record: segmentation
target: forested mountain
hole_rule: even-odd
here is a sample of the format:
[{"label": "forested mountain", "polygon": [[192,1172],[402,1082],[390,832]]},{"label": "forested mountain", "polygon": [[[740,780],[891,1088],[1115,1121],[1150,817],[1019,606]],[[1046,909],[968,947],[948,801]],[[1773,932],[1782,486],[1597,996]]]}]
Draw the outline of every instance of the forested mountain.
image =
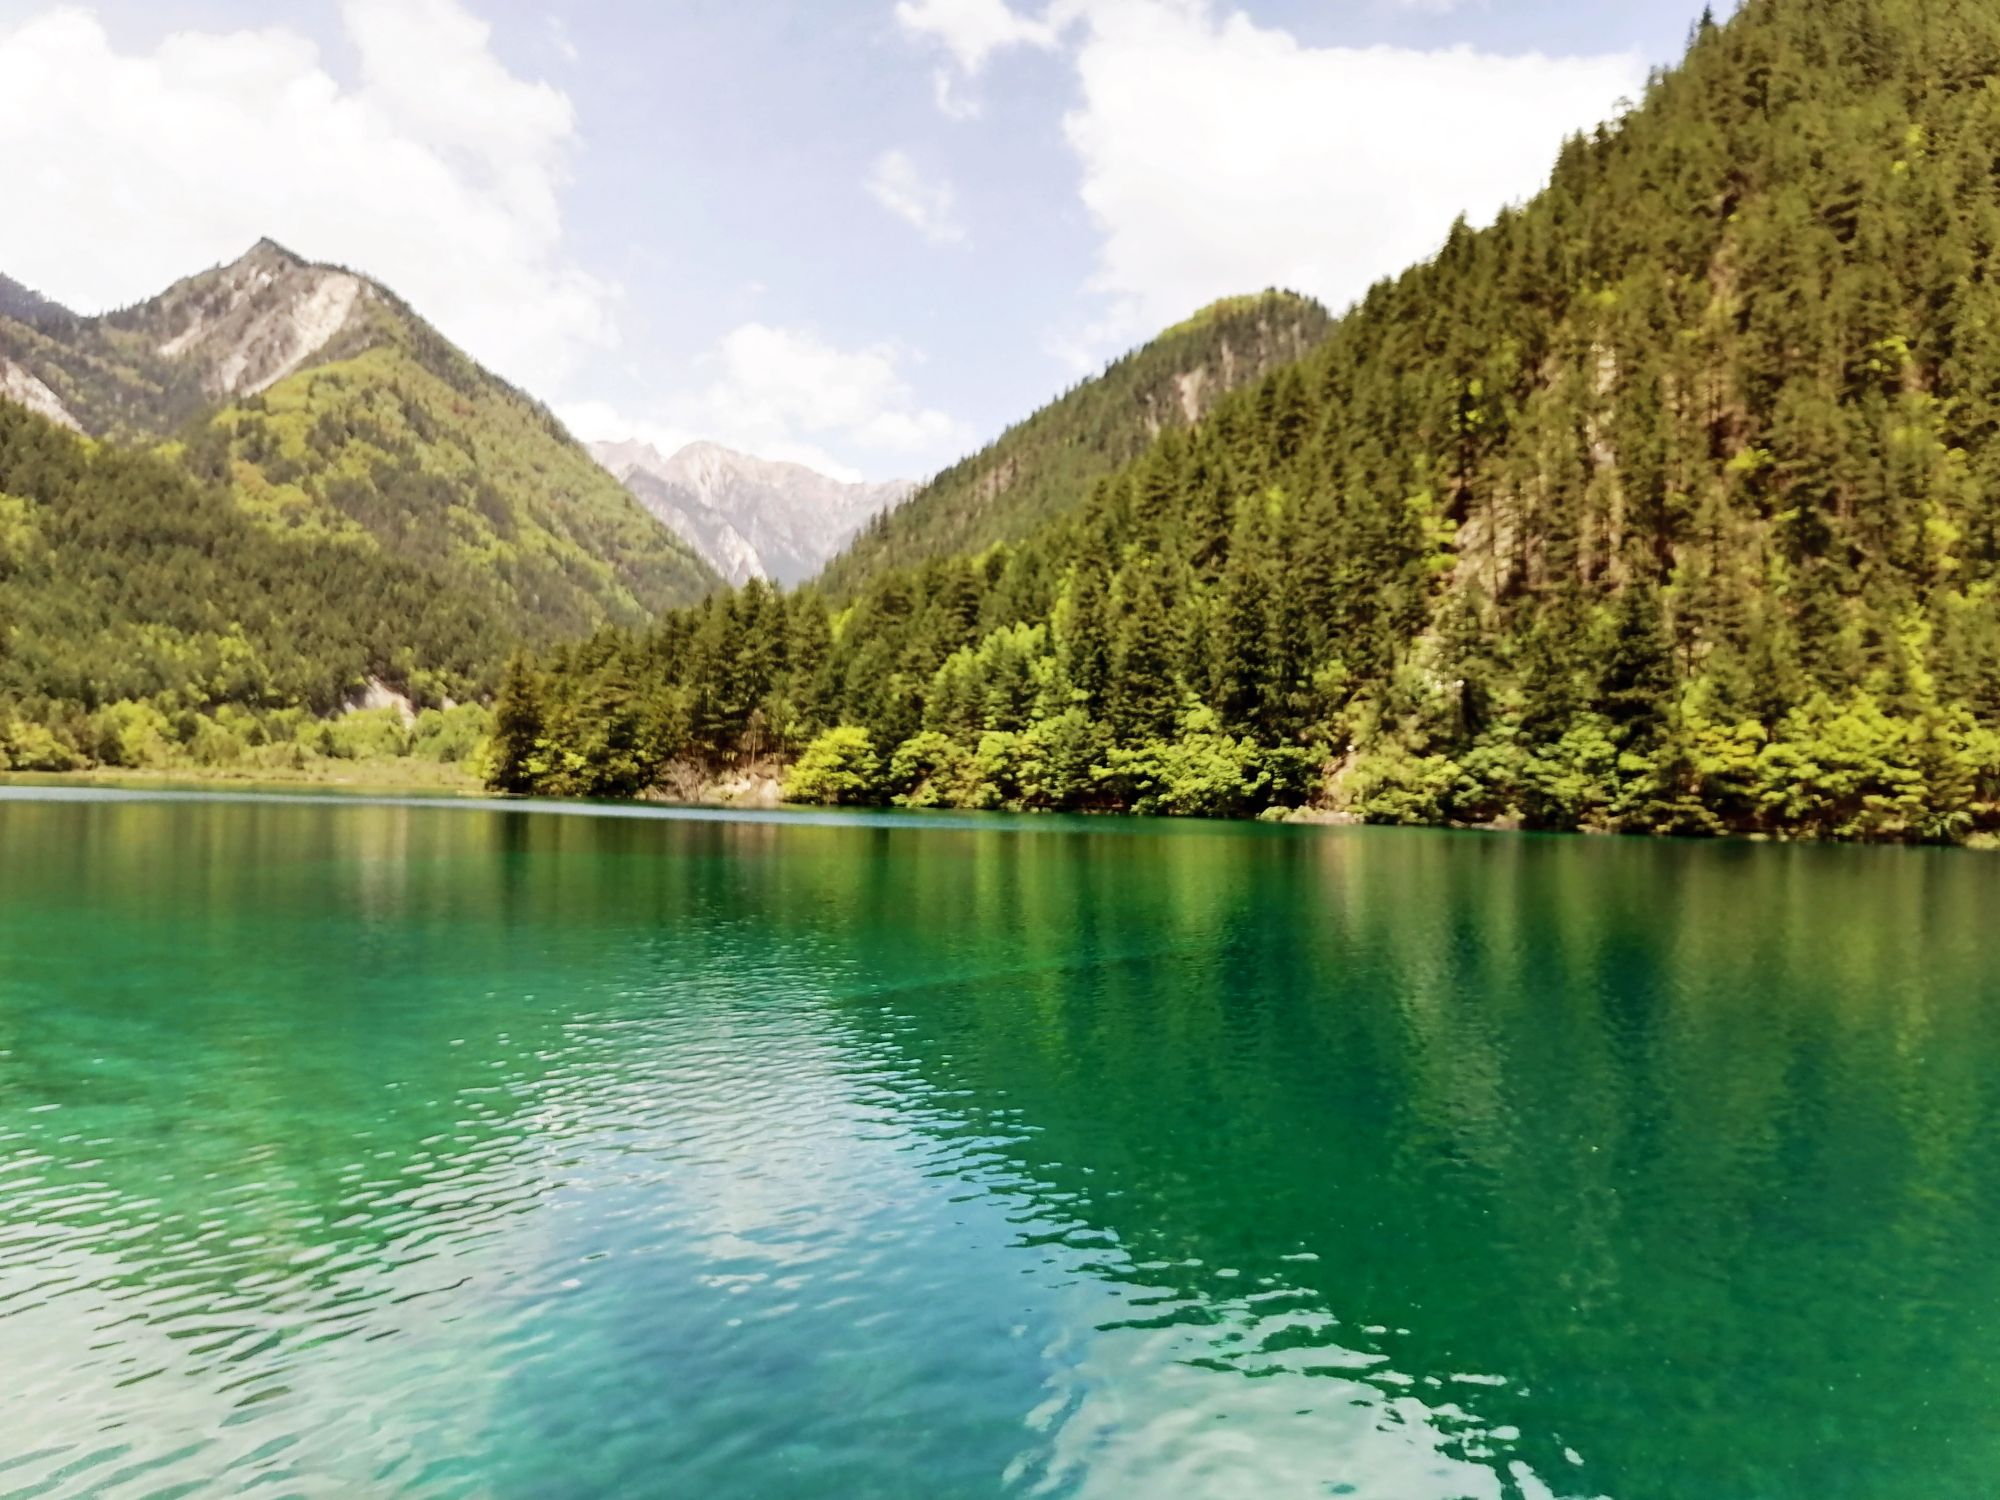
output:
[{"label": "forested mountain", "polygon": [[213,740],[222,751],[312,731],[309,721],[373,692],[431,707],[490,695],[513,645],[574,637],[611,622],[634,627],[717,586],[717,576],[601,469],[545,409],[478,367],[379,285],[262,242],[240,261],[182,282],[151,302],[100,318],[80,318],[10,282],[0,285],[0,767],[138,764],[163,740]]},{"label": "forested mountain", "polygon": [[221,487],[199,483],[174,461],[150,451],[95,444],[13,404],[0,401],[0,769],[67,769],[87,761],[136,766],[156,761],[169,744],[225,741],[231,751],[300,733],[312,718],[335,710],[372,678],[395,684],[432,706],[488,690],[510,633],[488,600],[408,561],[331,536],[282,534],[258,523]]},{"label": "forested mountain", "polygon": [[706,441],[689,444],[668,457],[643,442],[591,444],[592,456],[620,480],[652,515],[680,536],[726,581],[739,584],[757,578],[794,586],[814,576],[866,521],[911,493],[910,482],[846,483],[799,464],[758,459]]},{"label": "forested mountain", "polygon": [[1066,393],[980,451],[944,472],[873,522],[826,569],[820,581],[828,594],[845,600],[891,569],[1021,539],[1080,502],[1094,482],[1141,455],[1163,432],[1185,427],[1207,413],[1222,397],[1297,359],[1327,334],[1331,319],[1317,303],[1289,293],[1269,292],[1216,303]]},{"label": "forested mountain", "polygon": [[677,758],[725,760],[768,746],[802,754],[790,787],[798,798],[1242,812],[1313,801],[1377,820],[1944,840],[1995,825],[2000,770],[2000,7],[1968,0],[1749,0],[1726,26],[1702,18],[1682,67],[1655,79],[1631,115],[1565,147],[1545,192],[1481,232],[1459,226],[1434,260],[1374,289],[1309,357],[1233,397],[1087,491],[1052,494],[1046,521],[1007,544],[942,559],[920,534],[909,567],[835,570],[852,603],[745,587],[637,637],[613,633],[510,670],[496,781],[554,791],[631,789]]},{"label": "forested mountain", "polygon": [[438,572],[515,632],[543,642],[609,622],[640,623],[662,607],[691,602],[715,583],[714,574],[602,471],[544,408],[473,363],[385,288],[339,268],[312,264],[266,240],[235,263],[186,279],[151,301],[95,319],[46,307],[0,321],[0,380],[12,369],[12,398],[91,435],[131,443],[167,440],[203,482],[226,485],[244,508],[274,530],[336,536]]},{"label": "forested mountain", "polygon": [[66,310],[51,300],[7,276],[0,274],[0,317],[15,319],[27,319],[47,315],[66,315]]}]

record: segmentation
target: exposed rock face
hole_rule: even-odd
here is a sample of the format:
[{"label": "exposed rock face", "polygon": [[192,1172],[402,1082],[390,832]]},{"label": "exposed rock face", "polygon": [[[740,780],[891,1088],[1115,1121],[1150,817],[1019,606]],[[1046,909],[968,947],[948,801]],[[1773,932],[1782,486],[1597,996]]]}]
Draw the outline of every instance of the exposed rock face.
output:
[{"label": "exposed rock face", "polygon": [[416,706],[408,696],[394,689],[378,677],[369,677],[361,692],[350,697],[342,706],[343,713],[380,710],[388,707],[396,711],[406,729],[415,723],[417,716]]},{"label": "exposed rock face", "polygon": [[54,392],[23,367],[0,357],[0,398],[17,402],[37,414],[75,431],[82,432],[82,427],[63,405]]},{"label": "exposed rock face", "polygon": [[133,440],[165,435],[216,404],[260,393],[289,375],[368,341],[369,310],[392,300],[379,287],[337,267],[314,265],[265,239],[236,261],[184,279],[157,297],[103,316],[80,317],[0,275],[0,365],[13,364],[25,374],[12,380],[7,394],[45,411],[28,380],[48,393],[74,424],[93,436]]},{"label": "exposed rock face", "polygon": [[871,517],[907,496],[914,487],[908,481],[850,485],[801,465],[757,459],[711,443],[695,443],[666,458],[648,444],[630,442],[592,445],[591,454],[632,492],[646,509],[693,546],[732,585],[761,577],[790,586],[809,580]]},{"label": "exposed rock face", "polygon": [[266,239],[236,263],[180,282],[153,301],[112,318],[141,329],[154,343],[158,357],[195,370],[203,389],[215,398],[258,393],[301,367],[341,333],[369,288],[360,278],[337,269],[310,264]]}]

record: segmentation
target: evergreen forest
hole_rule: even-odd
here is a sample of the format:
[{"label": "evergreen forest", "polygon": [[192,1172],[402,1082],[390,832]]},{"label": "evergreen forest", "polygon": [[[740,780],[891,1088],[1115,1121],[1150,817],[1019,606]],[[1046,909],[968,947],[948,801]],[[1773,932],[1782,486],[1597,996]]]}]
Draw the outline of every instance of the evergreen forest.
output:
[{"label": "evergreen forest", "polygon": [[[202,484],[173,462],[147,450],[92,444],[10,403],[0,402],[0,770],[66,771],[92,765],[137,769],[175,765],[295,767],[308,755],[350,759],[421,752],[436,761],[469,761],[485,736],[486,711],[471,700],[491,690],[510,630],[489,604],[424,567],[339,538],[281,535],[258,523],[220,487]],[[370,679],[404,685],[426,709],[408,733],[389,713],[334,717]]]},{"label": "evergreen forest", "polygon": [[491,782],[506,791],[618,797],[761,761],[787,766],[786,795],[807,802],[1253,815],[1315,808],[1379,822],[1923,841],[1959,841],[2000,827],[2000,6],[1973,0],[1749,0],[1726,25],[1704,15],[1681,66],[1658,76],[1625,117],[1565,146],[1544,192],[1480,230],[1459,224],[1433,260],[1373,289],[1303,354],[1065,494],[1038,497],[1032,526],[885,558],[893,517],[820,587],[784,594],[758,584],[513,660],[497,704]]}]

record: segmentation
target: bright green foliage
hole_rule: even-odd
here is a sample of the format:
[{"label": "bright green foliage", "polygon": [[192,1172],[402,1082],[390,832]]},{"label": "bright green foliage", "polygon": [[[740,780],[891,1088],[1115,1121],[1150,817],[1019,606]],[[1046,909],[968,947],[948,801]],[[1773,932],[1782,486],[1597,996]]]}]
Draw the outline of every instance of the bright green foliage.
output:
[{"label": "bright green foliage", "polygon": [[301,709],[254,709],[223,703],[210,712],[166,712],[154,701],[108,704],[83,720],[64,723],[62,734],[31,721],[16,721],[11,732],[10,769],[70,771],[93,765],[109,769],[154,772],[197,771],[260,775],[380,773],[385,781],[450,781],[449,773],[424,769],[484,765],[491,715],[477,704],[425,710],[410,724],[397,707],[358,710],[323,720]]},{"label": "bright green foliage", "polygon": [[1233,739],[1212,709],[1198,709],[1189,714],[1178,738],[1111,750],[1105,765],[1094,772],[1112,803],[1142,813],[1198,817],[1252,817],[1274,806],[1294,805],[1308,796],[1308,781],[1320,757],[1296,747],[1266,748],[1250,738]]},{"label": "bright green foliage", "polygon": [[419,713],[407,736],[408,755],[441,764],[465,764],[474,761],[489,740],[494,716],[481,704],[464,704],[445,709],[426,709]]},{"label": "bright green foliage", "polygon": [[[762,636],[769,685],[704,726],[702,754],[740,756],[751,705],[812,705],[786,728],[789,740],[844,722],[895,748],[923,733],[930,782],[966,803],[1236,814],[1313,799],[1382,822],[1518,823],[1541,828],[1949,841],[2000,826],[2000,242],[2000,8],[1907,0],[1749,0],[1728,25],[1698,27],[1683,68],[1656,78],[1633,114],[1563,148],[1547,191],[1482,232],[1459,226],[1434,260],[1376,288],[1307,355],[1099,474],[1067,469],[1033,507],[987,509],[979,486],[1006,493],[1005,470],[974,467],[878,531],[835,573],[837,614],[806,593]],[[684,642],[733,609],[718,601],[624,647],[646,692],[703,695],[712,677]],[[1058,720],[1098,740],[1087,781],[1034,782],[1026,747]],[[803,624],[823,613],[808,687],[793,655]]]},{"label": "bright green foliage", "polygon": [[16,719],[0,725],[0,769],[30,772],[61,772],[75,769],[83,762],[78,753],[43,724]]},{"label": "bright green foliage", "polygon": [[429,567],[452,591],[483,602],[513,629],[537,641],[577,635],[608,621],[635,625],[662,608],[699,598],[714,582],[704,566],[570,439],[547,412],[470,364],[439,358],[435,369],[421,361],[410,328],[382,312],[379,342],[349,359],[297,374],[221,412],[190,435],[180,453],[196,474],[227,485],[245,510],[280,534],[340,537]]},{"label": "bright green foliage", "polygon": [[499,623],[489,609],[447,588],[419,566],[335,539],[279,536],[256,524],[225,497],[154,454],[92,445],[13,405],[0,402],[0,704],[46,724],[82,753],[81,721],[107,704],[153,702],[168,717],[229,704],[260,711],[293,707],[329,714],[376,677],[428,702],[476,695],[486,686]]},{"label": "bright green foliage", "polygon": [[843,725],[820,735],[811,743],[785,780],[784,794],[787,801],[832,806],[858,804],[874,800],[881,768],[873,743],[866,730]]},{"label": "bright green foliage", "polygon": [[976,799],[977,774],[974,753],[948,734],[925,730],[895,749],[885,781],[895,805],[916,808],[953,807],[968,805]]},{"label": "bright green foliage", "polygon": [[410,752],[410,737],[400,714],[392,707],[354,712],[343,716],[326,726],[327,743],[332,757],[345,760],[390,759],[406,755]]}]

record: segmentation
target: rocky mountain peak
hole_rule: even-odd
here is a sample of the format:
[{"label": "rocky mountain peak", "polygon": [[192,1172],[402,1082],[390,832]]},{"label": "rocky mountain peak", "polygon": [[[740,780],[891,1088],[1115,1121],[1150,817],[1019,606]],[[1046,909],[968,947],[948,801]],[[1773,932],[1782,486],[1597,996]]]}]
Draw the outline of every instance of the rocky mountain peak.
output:
[{"label": "rocky mountain peak", "polygon": [[241,265],[252,262],[275,264],[288,268],[301,268],[310,264],[305,258],[290,250],[268,235],[260,238],[236,264]]},{"label": "rocky mountain peak", "polygon": [[905,482],[851,484],[797,463],[762,459],[707,441],[693,442],[665,458],[649,443],[629,442],[592,444],[591,454],[629,489],[645,508],[689,543],[732,584],[760,577],[793,586],[813,576],[872,516],[903,498],[914,487]]},{"label": "rocky mountain peak", "polygon": [[209,396],[220,398],[260,392],[304,365],[346,328],[373,288],[351,272],[311,263],[266,237],[235,261],[183,280],[158,297],[111,317],[111,323],[142,335],[157,357],[191,370]]}]

